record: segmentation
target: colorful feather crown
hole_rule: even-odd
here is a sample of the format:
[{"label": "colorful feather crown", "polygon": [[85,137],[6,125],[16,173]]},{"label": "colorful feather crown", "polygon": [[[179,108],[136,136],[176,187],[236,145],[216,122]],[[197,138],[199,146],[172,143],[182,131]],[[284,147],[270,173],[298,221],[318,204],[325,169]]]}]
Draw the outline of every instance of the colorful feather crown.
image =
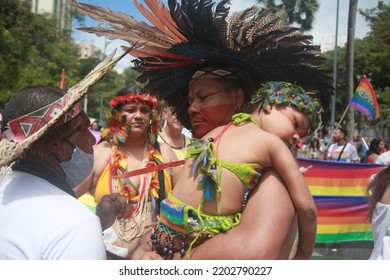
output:
[{"label": "colorful feather crown", "polygon": [[150,109],[155,109],[157,105],[157,99],[154,97],[148,94],[140,94],[131,93],[127,94],[113,97],[110,102],[110,107],[113,108],[121,104],[126,104],[134,102],[137,103],[143,103],[148,105],[152,108]]},{"label": "colorful feather crown", "polygon": [[305,92],[303,88],[299,86],[284,82],[274,82],[270,82],[264,83],[252,97],[251,103],[257,105],[258,109],[266,109],[267,106],[273,104],[278,105],[295,106],[299,111],[303,111],[307,113],[310,123],[312,132],[316,129],[321,122],[321,113],[324,112],[320,102],[317,98],[311,97],[309,92]]},{"label": "colorful feather crown", "polygon": [[[169,9],[160,0],[145,0],[146,8],[137,1],[133,0],[135,5],[153,26],[122,13],[95,6],[73,2],[72,5],[78,10],[107,25],[107,29],[100,26],[79,29],[101,36],[106,36],[112,39],[121,39],[127,41],[133,48],[130,54],[135,57],[135,69],[142,72],[139,82],[148,82],[146,89],[153,94],[162,95],[169,105],[174,107],[181,122],[187,129],[191,127],[187,111],[188,107],[188,86],[191,76],[205,64],[220,63],[242,70],[242,77],[250,89],[258,89],[263,82],[277,80],[300,84],[307,90],[315,90],[320,92],[323,104],[328,104],[333,82],[327,72],[318,68],[325,60],[320,54],[320,47],[313,44],[311,36],[302,34],[298,28],[292,27],[269,11],[260,12],[259,8],[255,6],[229,15],[229,0],[223,0],[216,3],[210,0],[182,0],[180,5],[176,0],[167,0]],[[249,89],[246,98],[250,98],[251,93]]]}]

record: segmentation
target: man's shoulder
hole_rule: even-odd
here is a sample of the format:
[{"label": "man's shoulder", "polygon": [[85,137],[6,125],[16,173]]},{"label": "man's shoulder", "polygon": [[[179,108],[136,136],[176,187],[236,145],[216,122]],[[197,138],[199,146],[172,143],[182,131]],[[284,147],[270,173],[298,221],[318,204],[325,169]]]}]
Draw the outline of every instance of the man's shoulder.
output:
[{"label": "man's shoulder", "polygon": [[388,152],[385,152],[379,155],[375,163],[378,164],[387,164],[390,160],[390,151],[386,151]]},{"label": "man's shoulder", "polygon": [[348,148],[353,150],[357,150],[356,146],[351,143],[348,142],[347,145]]}]

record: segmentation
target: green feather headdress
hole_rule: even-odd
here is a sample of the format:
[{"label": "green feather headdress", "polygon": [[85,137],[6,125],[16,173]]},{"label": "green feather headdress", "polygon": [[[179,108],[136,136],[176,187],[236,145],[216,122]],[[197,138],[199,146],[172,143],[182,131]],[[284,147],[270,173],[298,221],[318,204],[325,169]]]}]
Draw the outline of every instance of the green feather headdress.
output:
[{"label": "green feather headdress", "polygon": [[300,111],[304,111],[308,116],[310,123],[312,132],[318,127],[321,122],[321,113],[324,111],[320,102],[317,98],[311,96],[311,93],[307,92],[301,87],[290,83],[284,82],[275,82],[273,81],[264,83],[252,97],[251,103],[256,105],[258,109],[266,109],[270,105],[279,105],[294,106]]}]

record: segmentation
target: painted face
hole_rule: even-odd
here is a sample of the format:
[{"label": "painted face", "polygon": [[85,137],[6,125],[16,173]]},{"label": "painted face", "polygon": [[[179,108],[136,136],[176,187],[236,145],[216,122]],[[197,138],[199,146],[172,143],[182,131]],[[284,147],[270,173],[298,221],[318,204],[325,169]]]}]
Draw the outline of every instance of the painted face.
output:
[{"label": "painted face", "polygon": [[69,129],[68,140],[72,145],[80,148],[83,152],[91,154],[94,152],[92,146],[96,143],[96,139],[91,133],[88,128],[89,128],[90,122],[88,116],[83,112],[75,117],[70,125]]},{"label": "painted face", "polygon": [[310,127],[310,123],[307,114],[301,111],[298,111],[295,107],[291,106],[279,106],[275,107],[272,107],[270,114],[264,114],[261,120],[261,128],[266,131],[275,135],[282,139],[285,143],[290,149],[294,147],[307,132]]},{"label": "painted face", "polygon": [[139,131],[143,133],[146,133],[149,127],[150,123],[150,119],[151,113],[152,111],[150,106],[144,103],[140,103],[132,102],[134,103],[129,103],[122,106],[120,113],[123,117],[124,114],[126,117],[126,123],[128,123],[131,127],[131,132]]},{"label": "painted face", "polygon": [[200,138],[215,128],[222,125],[226,125],[230,120],[235,111],[236,106],[233,94],[225,91],[223,85],[218,79],[204,78],[205,79],[200,79],[190,85],[188,98],[189,104],[188,112],[195,136]]}]

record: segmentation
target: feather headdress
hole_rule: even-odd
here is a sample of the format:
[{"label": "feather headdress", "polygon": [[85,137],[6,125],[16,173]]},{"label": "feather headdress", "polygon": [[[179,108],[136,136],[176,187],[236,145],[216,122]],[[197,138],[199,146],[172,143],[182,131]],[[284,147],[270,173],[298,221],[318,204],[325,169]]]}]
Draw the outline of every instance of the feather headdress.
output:
[{"label": "feather headdress", "polygon": [[57,111],[55,117],[51,118],[49,122],[48,122],[31,135],[21,141],[17,142],[10,141],[4,138],[0,142],[0,168],[8,165],[15,161],[18,158],[38,140],[65,115],[68,111],[72,109],[83,96],[85,96],[89,88],[102,78],[108,71],[112,69],[115,65],[126,53],[114,59],[113,57],[115,53],[114,51],[113,53],[100,63],[81,81],[68,90],[68,94],[70,97],[61,109]]},{"label": "feather headdress", "polygon": [[[153,26],[151,26],[128,15],[100,7],[73,2],[72,5],[80,11],[103,23],[108,23],[108,28],[99,27],[80,28],[81,30],[114,39],[121,39],[138,46],[129,53],[137,58],[134,68],[142,73],[138,81],[148,82],[146,89],[152,93],[162,95],[169,105],[175,108],[179,119],[185,127],[191,127],[187,113],[188,105],[188,84],[192,74],[207,63],[220,63],[240,70],[242,78],[254,91],[265,81],[276,80],[299,84],[307,90],[318,91],[323,104],[328,104],[333,82],[328,74],[318,67],[326,60],[320,54],[320,47],[312,43],[312,37],[301,33],[298,28],[292,27],[269,11],[265,11],[259,14],[259,8],[255,6],[229,15],[229,0],[223,0],[216,3],[210,0],[182,0],[180,5],[176,0],[167,0],[169,9],[160,0],[145,0],[146,8],[136,0],[132,1]],[[252,92],[248,92],[248,99]]]}]

